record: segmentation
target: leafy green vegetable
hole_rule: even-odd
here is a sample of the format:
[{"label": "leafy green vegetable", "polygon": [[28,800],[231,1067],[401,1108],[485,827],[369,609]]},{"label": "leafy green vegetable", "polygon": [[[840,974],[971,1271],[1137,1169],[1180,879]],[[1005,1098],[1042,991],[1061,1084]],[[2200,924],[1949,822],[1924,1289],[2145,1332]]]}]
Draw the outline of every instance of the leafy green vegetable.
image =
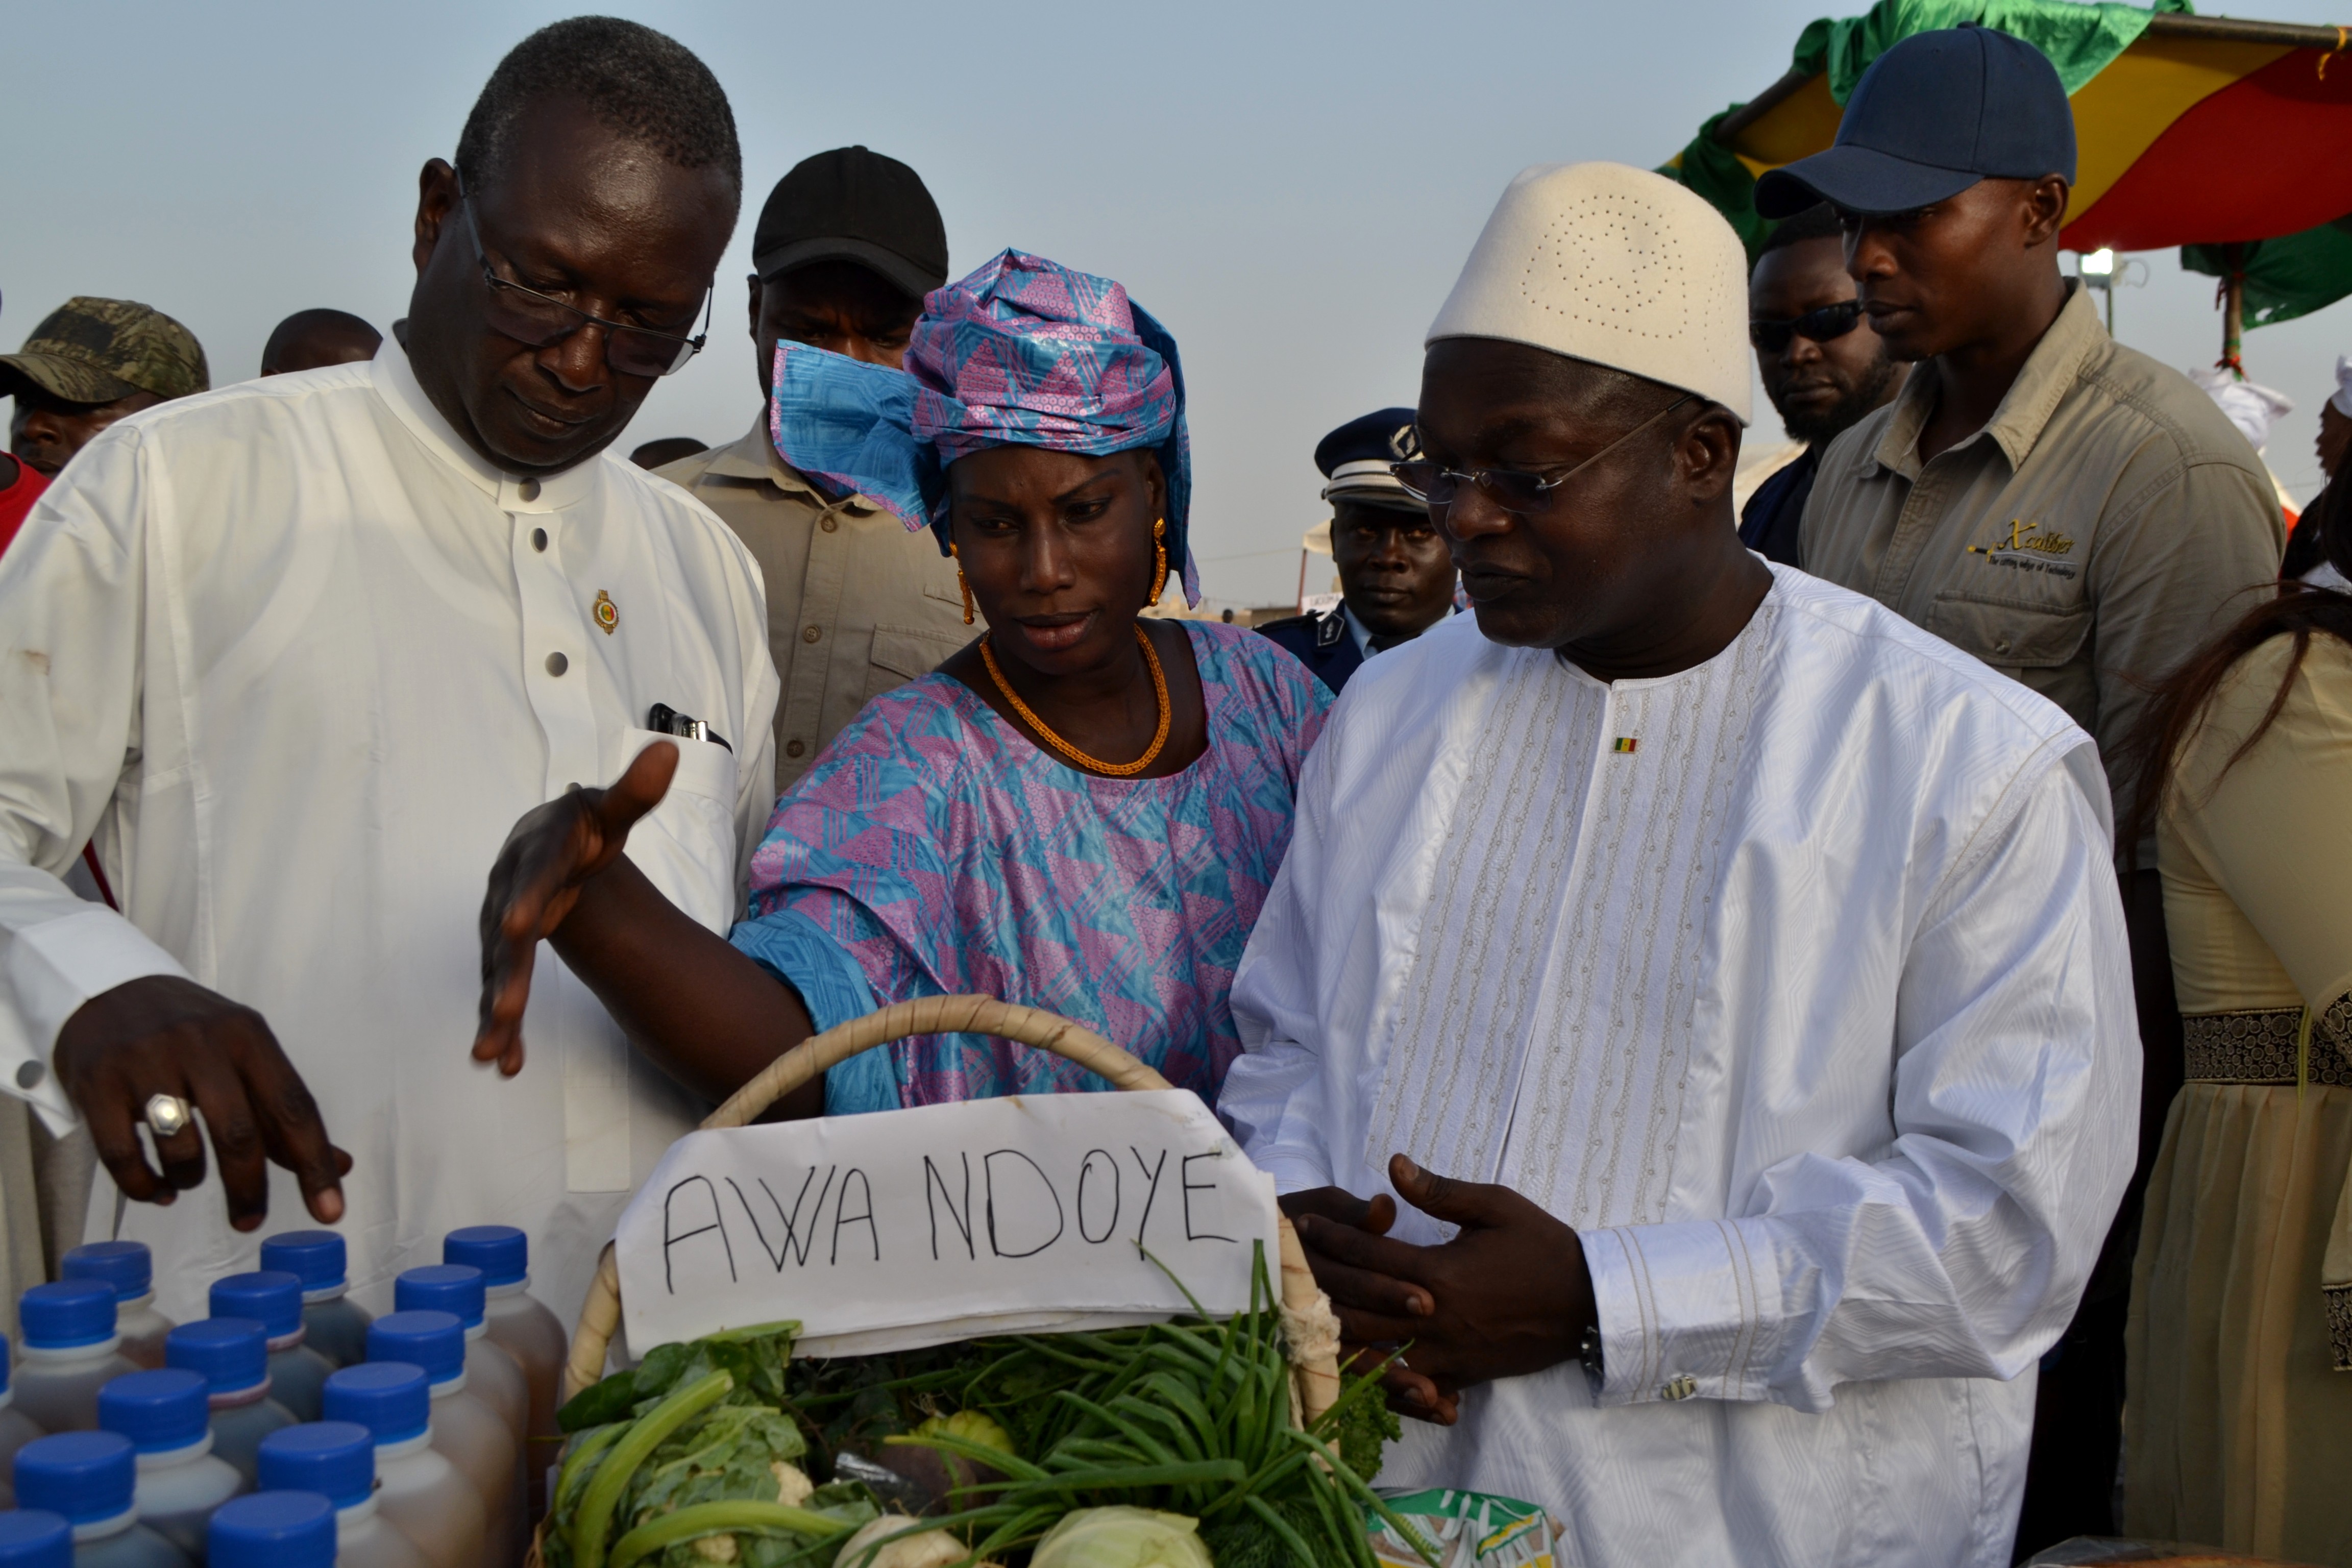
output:
[{"label": "leafy green vegetable", "polygon": [[[1102,1508],[1173,1514],[1199,1523],[1196,1542],[1220,1568],[1376,1568],[1361,1521],[1388,1511],[1370,1489],[1384,1440],[1401,1433],[1373,1375],[1345,1378],[1335,1405],[1303,1433],[1290,1426],[1290,1374],[1264,1257],[1257,1259],[1250,1310],[1224,1321],[1192,1320],[1109,1331],[984,1339],[896,1354],[793,1362],[791,1323],[654,1348],[638,1366],[583,1392],[559,1415],[572,1439],[560,1469],[547,1543],[546,1568],[830,1568],[853,1531],[883,1514],[876,1495],[913,1498],[926,1531],[946,1529],[970,1551],[962,1565],[1015,1563],[1072,1514]],[[930,1484],[904,1471],[908,1448],[930,1451]],[[823,1486],[795,1505],[795,1467]]]}]

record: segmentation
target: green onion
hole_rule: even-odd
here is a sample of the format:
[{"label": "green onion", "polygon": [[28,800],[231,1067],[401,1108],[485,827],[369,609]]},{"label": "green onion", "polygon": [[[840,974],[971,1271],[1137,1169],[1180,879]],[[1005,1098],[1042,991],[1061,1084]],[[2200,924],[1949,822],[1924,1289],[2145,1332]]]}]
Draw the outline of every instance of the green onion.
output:
[{"label": "green onion", "polygon": [[778,1503],[737,1499],[682,1507],[626,1532],[613,1546],[608,1568],[629,1568],[643,1557],[694,1537],[739,1531],[785,1531],[813,1536],[846,1535],[855,1529],[832,1516]]},{"label": "green onion", "polygon": [[716,1371],[675,1392],[634,1424],[614,1445],[591,1481],[572,1526],[572,1542],[574,1568],[604,1568],[607,1531],[614,1510],[627,1483],[646,1457],[674,1431],[733,1390],[733,1377],[724,1371]]}]

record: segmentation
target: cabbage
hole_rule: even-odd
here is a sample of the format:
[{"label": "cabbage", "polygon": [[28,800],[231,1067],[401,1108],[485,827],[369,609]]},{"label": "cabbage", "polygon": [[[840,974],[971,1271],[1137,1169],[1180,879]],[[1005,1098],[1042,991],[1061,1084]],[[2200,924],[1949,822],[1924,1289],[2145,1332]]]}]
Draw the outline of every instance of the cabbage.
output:
[{"label": "cabbage", "polygon": [[961,1562],[971,1554],[957,1538],[941,1530],[920,1530],[919,1521],[904,1514],[885,1514],[866,1523],[841,1547],[835,1559],[835,1568],[940,1568]]},{"label": "cabbage", "polygon": [[1113,1506],[1075,1510],[1059,1521],[1036,1546],[1030,1568],[1213,1568],[1211,1555],[1199,1538],[1196,1519],[1130,1506]]}]

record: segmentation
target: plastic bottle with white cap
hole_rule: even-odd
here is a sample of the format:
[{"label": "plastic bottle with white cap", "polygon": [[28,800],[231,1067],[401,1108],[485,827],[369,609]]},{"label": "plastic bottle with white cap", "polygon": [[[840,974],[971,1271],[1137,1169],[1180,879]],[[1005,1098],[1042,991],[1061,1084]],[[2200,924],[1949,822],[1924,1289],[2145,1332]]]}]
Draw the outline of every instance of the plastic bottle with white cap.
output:
[{"label": "plastic bottle with white cap", "polygon": [[206,1520],[218,1504],[248,1489],[247,1479],[212,1452],[215,1439],[210,1426],[206,1382],[202,1374],[181,1368],[137,1372],[113,1380],[100,1392],[100,1417],[102,1429],[121,1434],[133,1443],[137,1472],[134,1504],[141,1522],[158,1532],[199,1563],[204,1560]]},{"label": "plastic bottle with white cap", "polygon": [[136,1469],[133,1444],[121,1434],[104,1431],[74,1431],[39,1438],[19,1450],[15,1462],[15,1483],[21,1504],[63,1515],[72,1528],[74,1568],[193,1568],[193,1559],[165,1538],[139,1522],[134,1505]]},{"label": "plastic bottle with white cap", "polygon": [[282,1233],[264,1240],[260,1249],[261,1269],[290,1272],[301,1280],[306,1343],[337,1367],[358,1364],[365,1361],[365,1331],[373,1315],[348,1297],[347,1249],[342,1237],[333,1232],[315,1229]]},{"label": "plastic bottle with white cap", "polygon": [[485,1288],[482,1270],[464,1264],[417,1267],[402,1272],[395,1279],[395,1306],[399,1310],[436,1310],[453,1313],[465,1328],[467,1389],[498,1409],[521,1453],[528,1431],[530,1390],[521,1367],[512,1356],[488,1338]]},{"label": "plastic bottle with white cap", "polygon": [[71,1525],[63,1516],[47,1510],[12,1509],[0,1512],[0,1568],[71,1568],[73,1559]]},{"label": "plastic bottle with white cap", "polygon": [[421,1366],[388,1360],[344,1369],[330,1377],[324,1392],[329,1421],[352,1423],[367,1428],[374,1438],[380,1516],[415,1545],[433,1568],[484,1568],[494,1560],[482,1494],[432,1446],[434,1411],[428,1377]]},{"label": "plastic bottle with white cap", "polygon": [[413,1310],[380,1317],[369,1327],[370,1361],[398,1361],[423,1366],[431,1384],[433,1446],[481,1492],[488,1519],[488,1563],[506,1565],[520,1563],[527,1542],[528,1525],[515,1438],[496,1409],[469,1390],[466,1366],[463,1326],[456,1315],[441,1310]]},{"label": "plastic bottle with white cap", "polygon": [[381,1515],[375,1491],[377,1467],[373,1435],[368,1427],[352,1422],[325,1421],[288,1427],[266,1439],[258,1455],[263,1489],[307,1490],[326,1496],[337,1510],[337,1568],[430,1568],[423,1552]]},{"label": "plastic bottle with white cap", "polygon": [[68,1251],[59,1262],[62,1279],[94,1279],[109,1283],[116,1291],[116,1331],[121,1339],[119,1353],[140,1368],[152,1370],[164,1366],[164,1338],[174,1323],[154,1308],[152,1254],[144,1244],[133,1241],[105,1241],[82,1245]]},{"label": "plastic bottle with white cap", "polygon": [[523,1371],[531,1399],[525,1442],[525,1466],[532,1520],[544,1515],[547,1471],[555,1464],[562,1436],[556,1421],[562,1370],[568,1352],[568,1335],[562,1323],[550,1310],[529,1294],[529,1242],[520,1228],[505,1226],[479,1226],[453,1230],[444,1238],[444,1262],[478,1268],[485,1274],[485,1320],[488,1340],[512,1353]]},{"label": "plastic bottle with white cap", "polygon": [[16,1502],[10,1473],[14,1456],[26,1443],[47,1434],[43,1428],[15,1405],[10,1378],[11,1359],[7,1336],[0,1333],[0,1510],[15,1509]]},{"label": "plastic bottle with white cap", "polygon": [[14,1376],[14,1405],[48,1434],[90,1430],[98,1426],[97,1395],[103,1384],[137,1368],[119,1353],[115,1322],[116,1291],[110,1284],[81,1279],[35,1286],[19,1298],[20,1361]]},{"label": "plastic bottle with white cap", "polygon": [[329,1500],[312,1490],[270,1490],[232,1500],[213,1515],[208,1532],[208,1562],[215,1568],[336,1568],[338,1536],[336,1510]]},{"label": "plastic bottle with white cap", "polygon": [[208,1306],[213,1316],[248,1318],[261,1322],[268,1337],[268,1365],[272,1396],[299,1421],[318,1420],[320,1413],[320,1387],[335,1365],[307,1345],[300,1280],[295,1275],[280,1270],[262,1270],[225,1277],[211,1285]]},{"label": "plastic bottle with white cap", "polygon": [[266,1331],[260,1323],[247,1319],[219,1317],[175,1327],[166,1338],[167,1365],[196,1373],[205,1378],[215,1454],[236,1469],[249,1486],[256,1482],[257,1447],[269,1433],[295,1423],[294,1415],[270,1396]]}]

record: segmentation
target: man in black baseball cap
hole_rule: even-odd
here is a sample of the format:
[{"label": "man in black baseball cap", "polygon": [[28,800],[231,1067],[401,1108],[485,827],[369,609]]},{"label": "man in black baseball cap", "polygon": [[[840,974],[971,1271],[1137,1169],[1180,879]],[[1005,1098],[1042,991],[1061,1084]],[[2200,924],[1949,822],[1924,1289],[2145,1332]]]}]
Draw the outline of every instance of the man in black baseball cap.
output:
[{"label": "man in black baseball cap", "polygon": [[[2128,738],[2158,684],[2279,570],[2283,521],[2263,470],[2245,439],[2187,377],[2109,339],[2087,295],[2058,265],[2077,156],[2071,111],[2057,69],[2027,41],[1988,27],[1916,33],[1881,54],[1854,86],[1832,148],[1763,175],[1755,193],[1759,214],[1781,218],[1825,199],[1843,216],[1845,263],[1871,323],[1895,357],[1915,364],[1902,393],[1828,446],[1802,520],[1801,550],[1806,571],[1868,595],[2055,702],[2098,742],[2119,823],[2136,796]],[[2144,1054],[2139,1169],[2068,1336],[2042,1372],[2017,1546],[2020,1556],[2076,1533],[2110,1536],[2123,1390],[2123,1341],[2136,1220],[2168,1106],[2183,1076],[2183,1049],[2152,842],[2118,847]]]},{"label": "man in black baseball cap", "polygon": [[774,186],[756,223],[748,316],[763,405],[751,430],[738,441],[670,461],[654,471],[693,493],[731,528],[756,557],[766,580],[771,648],[783,689],[775,721],[776,787],[789,786],[868,698],[927,672],[970,639],[953,564],[862,496],[830,500],[779,458],[770,439],[765,403],[778,341],[803,342],[866,362],[899,368],[925,294],[948,281],[948,249],[942,216],[918,173],[901,162],[855,145],[803,159]]}]

